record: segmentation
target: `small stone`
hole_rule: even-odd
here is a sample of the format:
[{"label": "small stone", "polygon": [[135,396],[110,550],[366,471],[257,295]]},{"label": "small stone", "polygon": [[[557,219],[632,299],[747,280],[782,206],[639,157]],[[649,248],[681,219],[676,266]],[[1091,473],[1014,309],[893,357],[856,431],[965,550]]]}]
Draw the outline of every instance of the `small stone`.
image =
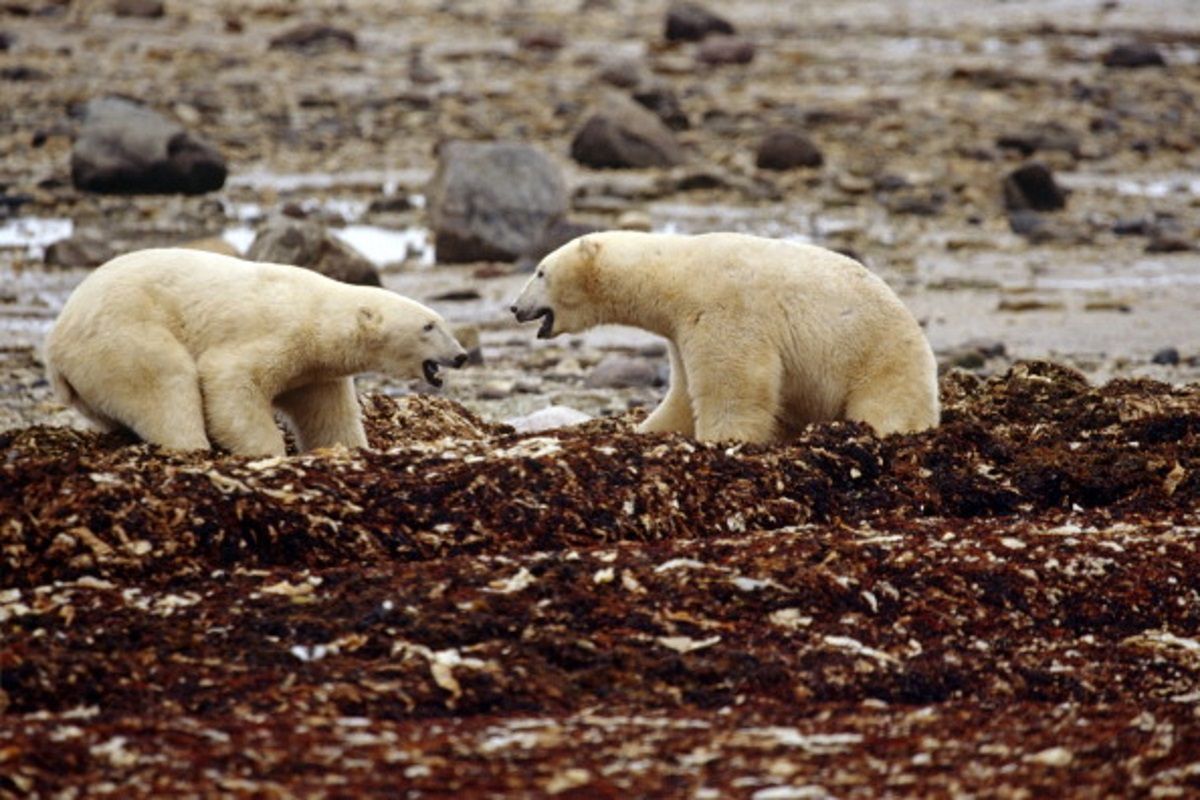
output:
[{"label": "small stone", "polygon": [[11,33],[4,31],[0,31],[0,52],[4,52],[9,50],[15,41],[15,37]]},{"label": "small stone", "polygon": [[640,105],[654,113],[667,127],[673,130],[687,130],[690,126],[690,120],[683,110],[677,95],[672,88],[665,84],[657,83],[635,91],[632,96],[634,100]]},{"label": "small stone", "polygon": [[1150,234],[1150,238],[1145,247],[1145,253],[1173,253],[1188,252],[1194,249],[1193,244],[1181,230],[1171,225],[1154,226]]},{"label": "small stone", "polygon": [[1102,62],[1105,67],[1112,68],[1129,69],[1166,66],[1166,61],[1160,51],[1152,44],[1137,42],[1127,42],[1115,45],[1103,55]]},{"label": "small stone", "polygon": [[652,220],[647,212],[639,210],[629,210],[620,214],[616,221],[616,228],[624,230],[630,230],[648,232],[652,230]]},{"label": "small stone", "polygon": [[735,34],[735,28],[730,22],[697,3],[689,2],[678,2],[672,4],[668,9],[665,21],[665,38],[669,41],[700,41],[712,33]]},{"label": "small stone", "polygon": [[269,49],[289,50],[311,54],[334,49],[353,50],[357,49],[357,37],[350,31],[318,23],[306,23],[295,27],[271,39]]},{"label": "small stone", "polygon": [[1038,162],[1031,162],[1011,172],[1003,181],[1005,208],[1011,211],[1025,210],[1050,211],[1064,208],[1066,204],[1066,195],[1058,185],[1048,167]]},{"label": "small stone", "polygon": [[1080,135],[1059,122],[1031,126],[1022,130],[999,136],[996,141],[997,146],[1003,149],[1012,149],[1027,157],[1038,151],[1051,151],[1064,152],[1076,158],[1080,156],[1082,144]]},{"label": "small stone", "polygon": [[602,65],[597,75],[598,79],[610,85],[624,89],[633,89],[646,81],[646,70],[640,60],[629,58],[611,60]]},{"label": "small stone", "polygon": [[52,243],[45,248],[43,260],[46,267],[67,268],[89,268],[98,266],[117,256],[117,250],[104,238],[97,233],[81,232],[68,238]]},{"label": "small stone", "polygon": [[824,159],[822,152],[808,137],[796,131],[776,130],[767,134],[758,146],[755,163],[758,168],[779,171],[801,168],[815,168],[823,165]]},{"label": "small stone", "polygon": [[413,205],[411,200],[407,194],[395,194],[373,199],[368,207],[368,213],[378,214],[385,213],[401,213],[413,210]]},{"label": "small stone", "polygon": [[659,372],[655,365],[644,359],[613,354],[606,357],[592,369],[584,381],[587,388],[631,388],[650,387],[662,384]]},{"label": "small stone", "polygon": [[518,47],[523,51],[539,51],[552,53],[562,49],[565,45],[565,36],[560,30],[549,28],[540,28],[521,34],[518,38]]},{"label": "small stone", "polygon": [[117,17],[134,18],[157,19],[165,16],[165,3],[161,0],[114,0],[112,7],[113,12]]},{"label": "small stone", "polygon": [[1151,359],[1151,363],[1160,365],[1177,366],[1180,362],[1180,354],[1177,348],[1173,347],[1167,347],[1157,351]]},{"label": "small stone", "polygon": [[516,388],[516,381],[505,379],[498,379],[486,382],[479,389],[477,393],[477,397],[482,400],[496,400],[508,398],[513,395]]},{"label": "small stone", "polygon": [[740,65],[750,63],[755,55],[755,47],[753,43],[740,37],[730,36],[717,36],[705,40],[698,48],[696,56],[698,62],[712,66],[716,66],[736,64]]},{"label": "small stone", "polygon": [[1074,759],[1073,753],[1069,750],[1060,746],[1055,746],[1025,757],[1026,761],[1052,767],[1064,767],[1070,765]]}]

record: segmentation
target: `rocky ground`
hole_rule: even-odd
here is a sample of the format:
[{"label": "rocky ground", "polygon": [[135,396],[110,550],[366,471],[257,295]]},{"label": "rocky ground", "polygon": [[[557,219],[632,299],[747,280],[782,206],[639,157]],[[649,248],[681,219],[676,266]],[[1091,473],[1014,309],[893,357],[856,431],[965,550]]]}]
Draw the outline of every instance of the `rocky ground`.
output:
[{"label": "rocky ground", "polygon": [[[380,3],[8,1],[0,14],[0,446],[0,793],[49,795],[75,787],[140,794],[347,794],[408,788],[427,796],[480,793],[771,798],[943,794],[1184,796],[1198,790],[1196,528],[1200,280],[1200,24],[1189,2],[742,2],[717,9],[737,27],[735,40],[666,41],[663,4],[622,0]],[[497,138],[534,144],[563,171],[572,223],[684,231],[735,230],[802,239],[852,253],[885,278],[916,312],[946,369],[947,425],[935,433],[879,441],[850,425],[821,426],[787,448],[731,448],[631,435],[628,423],[661,395],[666,366],[661,341],[616,327],[546,344],[512,322],[505,309],[525,277],[520,263],[435,264],[426,198],[442,140]],[[373,262],[386,286],[430,303],[479,341],[480,363],[450,376],[441,396],[406,398],[416,387],[374,375],[363,379],[375,450],[268,462],[176,455],[64,428],[79,422],[49,396],[35,347],[87,266],[124,249],[217,238],[244,251],[258,227],[279,212],[326,226]],[[195,196],[104,195],[75,189],[70,164],[84,103],[111,92],[136,99],[212,144],[229,167],[223,189]],[[678,165],[597,170],[572,159],[575,138],[606,91],[636,95],[669,125]],[[1005,203],[1004,178],[1032,161],[1049,168],[1065,207],[1031,212]],[[496,426],[552,404],[604,419],[538,436]],[[763,140],[781,130],[803,136],[821,158],[782,172],[761,165]],[[1164,63],[1126,68],[1130,43],[1142,43]]]}]

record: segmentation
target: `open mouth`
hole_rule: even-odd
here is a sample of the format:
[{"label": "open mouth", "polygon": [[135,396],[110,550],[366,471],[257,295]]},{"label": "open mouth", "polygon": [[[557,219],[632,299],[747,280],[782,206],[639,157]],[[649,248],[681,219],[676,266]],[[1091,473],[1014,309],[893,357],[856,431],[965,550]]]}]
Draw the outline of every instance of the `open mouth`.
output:
[{"label": "open mouth", "polygon": [[442,379],[438,377],[439,366],[437,362],[431,359],[427,359],[422,363],[424,377],[428,383],[436,387],[441,387],[443,383]]},{"label": "open mouth", "polygon": [[531,319],[536,319],[541,318],[542,322],[537,333],[537,337],[543,339],[550,338],[554,323],[554,312],[549,308],[540,308]]}]

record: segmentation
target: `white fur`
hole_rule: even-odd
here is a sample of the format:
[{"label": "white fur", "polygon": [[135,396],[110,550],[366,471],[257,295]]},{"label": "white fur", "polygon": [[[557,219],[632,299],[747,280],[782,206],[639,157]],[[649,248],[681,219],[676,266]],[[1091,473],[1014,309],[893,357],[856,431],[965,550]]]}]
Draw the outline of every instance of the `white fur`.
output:
[{"label": "white fur", "polygon": [[126,427],[147,441],[182,450],[209,448],[210,440],[239,455],[283,455],[286,445],[273,417],[273,408],[283,412],[295,430],[302,450],[335,445],[366,446],[352,375],[370,370],[419,377],[425,359],[449,365],[466,355],[439,315],[419,303],[380,288],[351,286],[298,267],[250,262],[223,255],[184,249],[157,249],[124,254],[97,269],[80,284],[67,301],[46,342],[47,373],[58,396],[103,429]]},{"label": "white fur", "polygon": [[774,441],[791,437],[807,422],[844,419],[865,421],[881,434],[924,429],[938,424],[936,360],[917,322],[886,284],[854,260],[822,248],[734,233],[690,236],[613,231],[579,237],[545,258],[512,307],[520,320],[529,320],[546,308],[555,314],[549,335],[578,332],[599,324],[618,323],[642,328],[668,338],[672,382],[664,400],[639,428],[644,432],[676,431],[707,440]]}]

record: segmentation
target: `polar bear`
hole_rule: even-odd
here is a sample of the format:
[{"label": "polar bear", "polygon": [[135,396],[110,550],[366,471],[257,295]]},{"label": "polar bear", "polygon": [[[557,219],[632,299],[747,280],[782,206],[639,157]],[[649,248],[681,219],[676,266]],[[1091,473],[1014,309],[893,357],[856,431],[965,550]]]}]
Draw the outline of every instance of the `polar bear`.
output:
[{"label": "polar bear", "polygon": [[152,249],[121,255],[95,270],[73,291],[48,336],[45,351],[48,376],[57,395],[103,429],[128,428],[144,440],[178,450],[208,449],[211,441],[240,455],[284,455],[286,443],[274,420],[273,409],[281,411],[296,434],[301,450],[337,445],[367,445],[352,375],[370,370],[424,378],[439,386],[438,365],[460,367],[468,356],[438,314],[419,303],[378,287],[351,286],[299,267],[245,261],[225,255],[186,249]]},{"label": "polar bear", "polygon": [[921,430],[938,424],[939,412],[936,361],[919,324],[887,285],[855,260],[819,247],[734,233],[684,235],[611,231],[584,235],[555,250],[540,263],[511,308],[519,322],[542,319],[538,337],[547,338],[607,323],[636,326],[667,338],[672,378],[664,400],[638,428],[644,432],[674,431],[706,440],[778,441],[793,437],[807,422],[841,419],[865,421],[880,434]]}]

